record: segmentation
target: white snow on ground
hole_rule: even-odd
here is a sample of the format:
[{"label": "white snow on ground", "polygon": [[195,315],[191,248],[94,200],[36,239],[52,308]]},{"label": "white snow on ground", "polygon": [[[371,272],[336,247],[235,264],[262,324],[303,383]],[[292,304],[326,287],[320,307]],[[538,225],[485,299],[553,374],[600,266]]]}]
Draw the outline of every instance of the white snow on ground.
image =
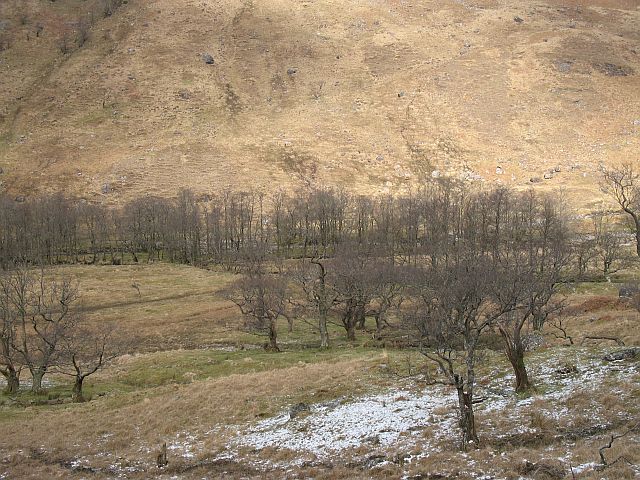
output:
[{"label": "white snow on ground", "polygon": [[[449,443],[457,438],[456,397],[452,388],[434,386],[417,393],[405,388],[377,395],[361,397],[352,401],[344,400],[312,405],[306,415],[291,419],[288,410],[272,418],[260,421],[239,434],[229,446],[231,450],[243,446],[259,450],[269,447],[299,452],[300,456],[310,454],[319,459],[329,459],[337,452],[362,446],[370,446],[368,452],[378,447],[410,447],[418,442],[428,447],[419,455],[424,458],[438,449],[444,439]],[[638,362],[605,362],[601,360],[602,353],[581,349],[564,350],[560,349],[540,361],[530,360],[530,376],[543,392],[527,398],[520,398],[513,393],[513,375],[498,371],[477,388],[477,398],[483,397],[484,401],[475,407],[478,412],[500,411],[502,416],[511,421],[513,428],[508,431],[490,433],[481,429],[481,434],[503,436],[524,433],[535,430],[522,422],[530,411],[532,402],[538,398],[552,401],[553,410],[543,410],[542,413],[556,420],[570,412],[562,402],[581,390],[592,393],[608,378],[617,377],[621,380],[638,371]],[[564,364],[575,365],[577,372],[565,374],[556,371]],[[603,421],[597,407],[592,410],[594,425]],[[573,468],[581,472],[593,468],[594,464],[586,463]],[[429,427],[434,427],[427,436],[421,431]],[[567,451],[567,463],[571,462],[571,453]],[[302,462],[299,458],[288,465]]]},{"label": "white snow on ground", "polygon": [[237,444],[260,449],[267,447],[275,447],[312,453],[321,458],[329,457],[335,452],[357,447],[366,443],[383,447],[391,445],[398,441],[400,436],[418,436],[423,427],[438,425],[437,438],[451,437],[456,421],[455,414],[449,409],[456,401],[452,392],[446,392],[441,388],[433,388],[427,393],[418,394],[402,390],[379,395],[364,397],[352,402],[330,402],[311,406],[310,414],[304,417],[291,419],[288,412],[260,422],[250,429],[248,433],[238,439]]}]

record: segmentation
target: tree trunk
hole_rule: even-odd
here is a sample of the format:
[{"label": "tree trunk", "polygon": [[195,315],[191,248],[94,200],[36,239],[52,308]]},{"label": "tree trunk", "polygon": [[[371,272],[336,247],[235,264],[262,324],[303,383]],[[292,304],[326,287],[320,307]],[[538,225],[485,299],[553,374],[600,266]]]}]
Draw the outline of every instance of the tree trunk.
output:
[{"label": "tree trunk", "polygon": [[366,326],[366,320],[365,311],[364,307],[357,307],[356,310],[356,328],[360,330],[365,330]]},{"label": "tree trunk", "polygon": [[509,360],[513,367],[516,379],[516,384],[515,389],[516,393],[525,392],[531,388],[531,384],[529,380],[528,375],[524,361],[523,349],[515,347],[515,348],[507,350],[507,355]]},{"label": "tree trunk", "polygon": [[1,374],[5,377],[7,384],[4,390],[4,393],[9,395],[16,394],[19,389],[19,378],[17,373],[13,366],[7,366],[7,370],[2,370]]},{"label": "tree trunk", "polygon": [[382,334],[383,324],[382,313],[378,313],[375,317],[376,325],[376,340],[378,341],[382,340]]},{"label": "tree trunk", "polygon": [[86,402],[82,392],[83,384],[84,377],[80,375],[76,375],[72,391],[72,401],[79,403]]},{"label": "tree trunk", "polygon": [[520,331],[516,326],[513,337],[510,336],[506,330],[500,326],[499,329],[501,335],[505,343],[505,352],[507,357],[513,368],[516,379],[515,391],[518,393],[524,392],[530,389],[532,385],[529,380],[524,359],[524,347],[523,347],[520,335]]},{"label": "tree trunk", "polygon": [[44,376],[46,372],[46,369],[42,367],[37,367],[31,370],[32,378],[32,389],[31,387],[32,392],[39,394],[43,392],[44,390],[42,386],[42,381]]},{"label": "tree trunk", "polygon": [[479,448],[479,441],[475,426],[475,421],[473,409],[473,395],[471,391],[465,392],[464,383],[456,374],[456,386],[458,397],[460,416],[459,424],[461,429],[461,450],[466,451],[470,445],[475,448]]},{"label": "tree trunk", "polygon": [[327,317],[326,313],[321,313],[319,320],[320,344],[320,348],[329,348],[329,337],[327,327]]},{"label": "tree trunk", "polygon": [[347,340],[350,341],[354,341],[356,340],[355,331],[355,323],[352,319],[348,319],[347,322],[346,328],[347,336]]},{"label": "tree trunk", "polygon": [[280,350],[277,344],[277,337],[276,322],[271,320],[269,328],[269,342],[267,345],[267,350],[273,352],[279,352]]}]

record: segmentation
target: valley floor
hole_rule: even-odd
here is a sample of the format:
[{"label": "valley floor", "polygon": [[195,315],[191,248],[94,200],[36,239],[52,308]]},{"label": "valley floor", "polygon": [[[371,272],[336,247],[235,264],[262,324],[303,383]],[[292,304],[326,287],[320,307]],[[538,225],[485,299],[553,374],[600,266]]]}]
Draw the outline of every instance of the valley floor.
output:
[{"label": "valley floor", "polygon": [[[267,353],[258,347],[262,339],[237,332],[239,316],[213,293],[228,281],[229,274],[165,265],[108,267],[67,267],[83,281],[88,317],[95,322],[114,317],[123,330],[139,333],[134,347],[89,382],[90,403],[68,403],[68,378],[50,375],[47,396],[24,393],[15,397],[0,396],[0,478],[140,479],[263,478],[399,478],[566,479],[637,478],[640,474],[640,365],[637,358],[607,362],[605,354],[625,348],[604,341],[579,346],[580,337],[609,328],[628,345],[637,344],[638,314],[620,303],[609,285],[583,285],[570,295],[579,313],[568,327],[576,344],[569,346],[545,330],[545,344],[525,356],[535,388],[529,395],[515,395],[510,365],[500,350],[487,350],[480,361],[476,411],[481,448],[464,453],[459,452],[455,392],[446,385],[431,385],[409,372],[423,372],[424,361],[413,351],[377,347],[363,331],[355,344],[349,344],[337,328],[330,333],[335,345],[325,351],[316,349],[314,333],[301,323],[289,334],[283,324],[281,353]],[[603,471],[599,451],[615,435],[627,434],[603,452],[608,462],[625,457]],[[165,349],[167,339],[150,327],[155,324],[166,336],[183,340],[182,349]],[[167,445],[167,467],[157,467],[157,456],[163,443]],[[140,293],[126,290],[133,277],[140,286]],[[198,283],[197,294],[189,296],[194,281]],[[174,300],[162,300],[170,290]]]}]

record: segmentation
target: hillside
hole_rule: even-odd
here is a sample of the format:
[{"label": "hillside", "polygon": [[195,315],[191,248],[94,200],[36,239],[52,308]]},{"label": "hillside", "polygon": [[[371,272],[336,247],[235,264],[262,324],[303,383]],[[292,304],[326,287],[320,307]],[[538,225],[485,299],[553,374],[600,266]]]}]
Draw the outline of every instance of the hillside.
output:
[{"label": "hillside", "polygon": [[[112,203],[144,193],[174,195],[180,186],[190,186],[201,194],[225,188],[256,188],[268,191],[304,185],[340,185],[353,192],[392,192],[405,190],[430,177],[445,174],[524,187],[567,189],[585,209],[598,206],[597,167],[640,157],[640,7],[636,0],[511,0],[364,1],[298,0],[130,0],[108,16],[101,15],[104,1],[59,0],[55,2],[5,1],[0,8],[3,43],[0,53],[0,188],[15,196],[62,189],[71,194]],[[84,46],[78,47],[77,34],[85,23],[92,23]],[[545,181],[544,174],[557,166],[561,170]],[[60,41],[67,36],[68,52],[63,55]]]}]

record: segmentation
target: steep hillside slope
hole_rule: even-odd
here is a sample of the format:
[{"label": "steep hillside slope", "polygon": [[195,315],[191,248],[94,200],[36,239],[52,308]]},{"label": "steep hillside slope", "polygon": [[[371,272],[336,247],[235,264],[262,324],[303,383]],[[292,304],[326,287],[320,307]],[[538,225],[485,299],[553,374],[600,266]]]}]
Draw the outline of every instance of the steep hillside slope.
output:
[{"label": "steep hillside slope", "polygon": [[[449,174],[525,187],[559,165],[553,178],[535,183],[537,188],[566,188],[589,209],[597,200],[597,167],[627,159],[640,161],[640,6],[636,0],[511,0],[430,0],[415,2],[392,0],[271,0],[131,0],[103,19],[100,1],[59,0],[55,2],[7,2],[1,7],[4,35],[13,39],[0,54],[0,147],[1,187],[18,196],[61,189],[73,194],[114,202],[144,193],[173,195],[183,185],[204,193],[226,188],[260,188],[267,191],[307,184],[337,184],[359,193],[403,190],[433,176]],[[65,30],[73,43],[82,18],[94,23],[83,46],[60,52]],[[37,23],[44,27],[36,38]]]}]

